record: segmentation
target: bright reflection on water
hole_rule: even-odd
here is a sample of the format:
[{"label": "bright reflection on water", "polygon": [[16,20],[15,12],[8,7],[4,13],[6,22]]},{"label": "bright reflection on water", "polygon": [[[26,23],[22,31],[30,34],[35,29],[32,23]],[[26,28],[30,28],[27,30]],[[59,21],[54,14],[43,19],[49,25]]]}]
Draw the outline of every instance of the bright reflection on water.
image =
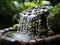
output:
[{"label": "bright reflection on water", "polygon": [[30,35],[26,33],[27,34],[19,33],[19,32],[12,35],[14,36],[11,36],[17,40],[28,40],[32,37]]},{"label": "bright reflection on water", "polygon": [[21,41],[22,40],[30,40],[31,38],[31,36],[27,33],[15,32],[8,32],[4,34],[6,36],[10,38],[14,38],[13,39]]}]

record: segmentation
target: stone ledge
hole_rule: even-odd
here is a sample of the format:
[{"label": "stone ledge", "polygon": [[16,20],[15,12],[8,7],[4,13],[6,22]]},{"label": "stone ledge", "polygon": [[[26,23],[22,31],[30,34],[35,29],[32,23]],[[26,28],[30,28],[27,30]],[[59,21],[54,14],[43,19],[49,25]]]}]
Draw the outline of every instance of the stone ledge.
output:
[{"label": "stone ledge", "polygon": [[[24,40],[20,41],[14,40],[15,41],[11,41],[12,39],[11,40],[8,38],[1,38],[0,36],[0,45],[56,45],[60,44],[60,34],[58,34],[54,36],[50,36],[46,38],[35,39],[35,40],[32,39],[28,41]],[[9,40],[8,41],[8,39],[9,39]]]}]

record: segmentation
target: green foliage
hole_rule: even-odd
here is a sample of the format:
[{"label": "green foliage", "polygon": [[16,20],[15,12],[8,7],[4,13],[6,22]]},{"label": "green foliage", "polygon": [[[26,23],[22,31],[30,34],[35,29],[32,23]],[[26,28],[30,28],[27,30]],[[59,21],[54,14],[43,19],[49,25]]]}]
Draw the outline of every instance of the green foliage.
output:
[{"label": "green foliage", "polygon": [[59,12],[60,14],[60,2],[59,4],[54,6],[50,11],[51,12],[49,16],[49,18],[53,18],[55,16],[60,15]]},{"label": "green foliage", "polygon": [[37,3],[41,3],[42,0],[37,0]]},{"label": "green foliage", "polygon": [[53,29],[49,29],[48,33],[55,33],[51,30]]},{"label": "green foliage", "polygon": [[55,7],[51,9],[52,14],[54,15],[60,12],[60,2],[57,6],[56,4]]},{"label": "green foliage", "polygon": [[47,34],[50,36],[53,36],[55,34],[52,29],[49,29]]},{"label": "green foliage", "polygon": [[[52,29],[59,32],[60,28],[60,3],[58,4],[51,9],[51,12],[49,16],[48,17],[50,20],[50,24]],[[58,30],[57,31],[57,29],[58,29]]]},{"label": "green foliage", "polygon": [[[13,0],[3,0],[5,1],[1,0],[0,1],[0,25],[1,23],[0,28],[5,28],[11,26],[16,23],[17,23],[17,20],[15,20],[16,18],[13,20],[13,19],[17,14],[18,16],[18,12],[19,13],[26,8],[24,7],[23,3],[21,4],[19,4],[18,8],[15,6],[17,5],[15,5]],[[20,7],[20,5],[21,5],[21,6]]]},{"label": "green foliage", "polygon": [[35,2],[41,6],[42,6],[42,0],[37,0],[37,2]]},{"label": "green foliage", "polygon": [[35,3],[31,2],[26,2],[25,7],[26,8],[32,7],[35,6]]},{"label": "green foliage", "polygon": [[20,24],[16,24],[14,25],[13,26],[14,30],[18,30],[17,29],[19,25]]},{"label": "green foliage", "polygon": [[[24,0],[19,0],[15,2],[18,3],[16,4],[14,3],[14,0],[4,0],[4,1],[3,0],[0,0],[0,23],[1,25],[0,25],[0,28],[6,28],[6,27],[9,27],[12,26],[14,24],[18,23],[17,19],[18,20],[19,14],[21,12],[27,8],[32,7],[33,5],[35,5],[34,3],[31,2],[26,3],[26,5],[24,4]],[[17,4],[19,4],[17,5]]]},{"label": "green foliage", "polygon": [[[13,0],[11,0],[9,1],[9,0],[4,0],[4,1],[3,0],[0,0],[0,23],[1,25],[0,25],[0,28],[3,28],[6,27],[7,25],[8,27],[12,25],[12,18],[14,14],[16,12],[12,9],[13,3],[12,2]],[[8,24],[8,23],[10,23]],[[8,25],[9,25],[9,26]]]}]

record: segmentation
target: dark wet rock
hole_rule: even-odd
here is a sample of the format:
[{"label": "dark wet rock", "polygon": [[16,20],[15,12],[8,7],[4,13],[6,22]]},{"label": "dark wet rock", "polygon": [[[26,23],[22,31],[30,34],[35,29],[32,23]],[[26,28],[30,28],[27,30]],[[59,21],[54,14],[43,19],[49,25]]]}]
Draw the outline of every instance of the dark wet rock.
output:
[{"label": "dark wet rock", "polygon": [[47,32],[48,30],[46,28],[42,28],[38,31],[42,34],[48,33]]},{"label": "dark wet rock", "polygon": [[19,41],[17,41],[11,38],[3,37],[5,36],[0,37],[0,45],[56,45],[60,44],[60,34],[58,35],[53,36],[49,36],[45,38],[32,39],[29,41],[25,40]]},{"label": "dark wet rock", "polygon": [[40,38],[46,38],[48,36],[44,35],[41,35]]},{"label": "dark wet rock", "polygon": [[37,45],[45,45],[45,40],[41,38],[40,40],[40,38],[35,40],[37,41],[37,43],[36,41]]},{"label": "dark wet rock", "polygon": [[0,30],[0,35],[1,37],[4,31],[5,33],[5,30]]},{"label": "dark wet rock", "polygon": [[56,36],[50,36],[52,37],[44,38],[46,45],[55,45],[55,40],[56,42],[55,38],[56,40]]},{"label": "dark wet rock", "polygon": [[14,28],[12,27],[8,27],[10,28],[6,28],[3,30],[8,31],[14,31]]},{"label": "dark wet rock", "polygon": [[[15,41],[11,41],[4,38],[0,38],[0,45],[13,45],[13,42]],[[11,38],[11,40],[12,40],[12,39]]]},{"label": "dark wet rock", "polygon": [[9,29],[7,28],[3,29],[6,31],[9,31]]},{"label": "dark wet rock", "polygon": [[60,43],[60,34],[58,34],[53,36],[49,36],[46,38],[44,38],[46,45],[59,45]]},{"label": "dark wet rock", "polygon": [[3,34],[9,31],[9,29],[7,28],[3,30],[5,31],[2,33]]},{"label": "dark wet rock", "polygon": [[22,40],[21,43],[21,45],[29,45],[29,42],[26,40]]},{"label": "dark wet rock", "polygon": [[36,40],[33,40],[33,39],[29,41],[29,45],[36,45]]},{"label": "dark wet rock", "polygon": [[21,45],[21,42],[15,41],[14,40],[13,45]]},{"label": "dark wet rock", "polygon": [[14,31],[14,28],[12,27],[7,28],[10,30],[8,31]]},{"label": "dark wet rock", "polygon": [[17,40],[14,39],[9,37],[3,36],[1,36],[1,40],[2,39],[13,42]]},{"label": "dark wet rock", "polygon": [[56,40],[55,44],[59,45],[60,43],[60,34],[58,34],[57,36],[56,34],[56,39],[54,40]]},{"label": "dark wet rock", "polygon": [[10,31],[17,31],[13,29],[15,28],[12,27],[7,28],[3,29],[4,31],[3,30],[2,35],[5,33],[9,32]]}]

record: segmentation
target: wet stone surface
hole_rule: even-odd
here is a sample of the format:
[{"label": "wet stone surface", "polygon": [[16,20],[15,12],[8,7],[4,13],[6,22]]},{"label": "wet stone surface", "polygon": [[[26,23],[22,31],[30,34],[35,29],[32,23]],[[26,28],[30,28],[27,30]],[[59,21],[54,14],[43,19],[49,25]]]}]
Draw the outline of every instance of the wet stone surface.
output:
[{"label": "wet stone surface", "polygon": [[59,35],[57,34],[58,35],[46,37],[44,38],[32,39],[28,41],[29,40],[23,40],[19,41],[14,39],[3,36],[0,37],[0,45],[55,45],[60,43],[60,33]]}]

